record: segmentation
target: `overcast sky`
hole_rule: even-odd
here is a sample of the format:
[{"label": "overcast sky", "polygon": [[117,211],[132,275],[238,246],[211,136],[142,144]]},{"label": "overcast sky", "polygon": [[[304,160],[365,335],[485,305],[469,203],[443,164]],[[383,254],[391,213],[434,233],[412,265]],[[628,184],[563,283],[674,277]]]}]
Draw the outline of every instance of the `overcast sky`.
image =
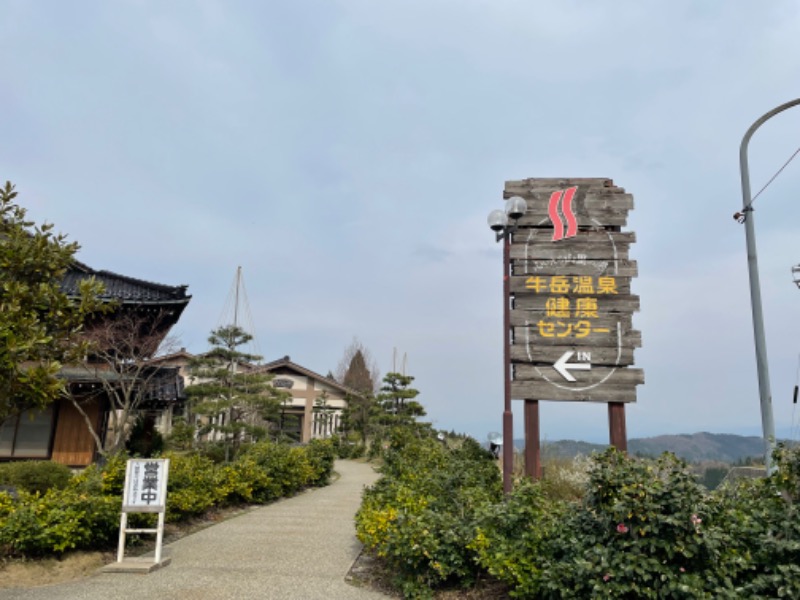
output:
[{"label": "overcast sky", "polygon": [[[628,227],[639,239],[629,253],[640,265],[633,287],[643,309],[633,317],[644,343],[635,356],[647,379],[627,414],[629,437],[706,431],[761,434],[744,230],[731,216],[741,207],[738,150],[744,132],[761,114],[800,95],[800,5],[794,0],[764,2],[457,0],[122,1],[0,0],[0,179],[14,182],[33,220],[50,222],[83,246],[77,258],[93,267],[166,284],[188,284],[193,299],[175,330],[189,351],[204,352],[209,331],[218,326],[237,267],[242,265],[258,346],[268,361],[290,354],[292,360],[322,374],[334,369],[354,335],[370,349],[383,372],[391,370],[394,348],[406,361],[434,426],[471,434],[480,440],[502,427],[502,254],[485,222],[489,210],[502,207],[503,181],[531,177],[609,177],[635,196]],[[800,262],[800,157],[755,202],[756,227],[776,426],[779,435],[798,437],[792,395],[800,358],[800,290],[792,282],[791,267]],[[800,146],[799,106],[774,118],[756,133],[749,149],[754,194]],[[542,409],[542,439],[608,440],[605,405],[544,403]],[[521,437],[522,407],[517,402],[514,425]]]}]

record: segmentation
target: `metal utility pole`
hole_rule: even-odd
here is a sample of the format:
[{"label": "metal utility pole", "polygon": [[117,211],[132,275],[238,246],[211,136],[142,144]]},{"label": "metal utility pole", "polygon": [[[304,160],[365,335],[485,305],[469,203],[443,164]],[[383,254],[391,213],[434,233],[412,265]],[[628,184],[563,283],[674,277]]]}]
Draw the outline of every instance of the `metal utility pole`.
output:
[{"label": "metal utility pole", "polygon": [[746,237],[748,267],[758,376],[763,435],[765,442],[765,464],[768,475],[772,470],[772,455],[775,445],[775,432],[765,338],[754,226],[754,212],[752,206],[747,151],[750,139],[757,129],[772,117],[800,103],[800,97],[774,108],[756,121],[746,132],[740,145],[740,166],[743,202],[742,212],[736,214],[744,220]]}]

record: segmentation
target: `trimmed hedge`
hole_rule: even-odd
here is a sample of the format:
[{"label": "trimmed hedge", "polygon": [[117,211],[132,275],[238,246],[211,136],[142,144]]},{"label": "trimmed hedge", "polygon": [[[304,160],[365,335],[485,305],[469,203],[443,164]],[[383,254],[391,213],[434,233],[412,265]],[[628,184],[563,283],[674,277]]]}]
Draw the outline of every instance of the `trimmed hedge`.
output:
[{"label": "trimmed hedge", "polygon": [[52,488],[62,489],[67,486],[72,476],[71,470],[64,465],[48,461],[23,461],[19,462],[0,463],[0,485],[10,486],[32,493],[36,492],[43,493]]},{"label": "trimmed hedge", "polygon": [[451,450],[428,440],[394,440],[387,454],[383,478],[366,491],[355,522],[361,541],[398,574],[398,583],[407,598],[430,598],[434,589],[445,584],[471,585],[478,576],[489,575],[506,584],[512,597],[538,599],[608,598],[800,598],[800,448],[779,448],[775,455],[777,471],[767,479],[741,481],[708,493],[697,481],[683,461],[668,453],[655,460],[632,458],[612,449],[590,459],[581,498],[573,500],[547,482],[519,481],[510,495],[500,501],[498,467],[476,450]]},{"label": "trimmed hedge", "polygon": [[[59,468],[33,466],[32,471],[51,475],[34,478],[38,485],[44,482],[51,486],[45,490],[25,491],[15,478],[20,489],[17,499],[7,492],[0,492],[0,556],[40,556],[63,553],[75,549],[111,549],[117,538],[127,456],[117,455],[108,459],[104,465],[92,465],[79,474],[63,480],[51,474],[61,472]],[[167,501],[167,522],[179,522],[201,515],[213,507],[249,503],[266,503],[309,487],[328,484],[333,469],[334,447],[331,441],[315,441],[306,446],[291,447],[266,441],[252,445],[244,451],[236,461],[226,465],[215,464],[211,459],[196,453],[183,454],[168,453],[163,456],[170,459]],[[38,465],[32,462],[12,464]],[[14,467],[5,472],[16,472]]]},{"label": "trimmed hedge", "polygon": [[383,477],[364,493],[362,505],[356,516],[357,535],[366,547],[385,560],[398,576],[398,583],[409,596],[424,595],[430,588],[454,581],[469,586],[480,571],[468,546],[475,536],[476,510],[499,500],[501,496],[500,475],[492,455],[469,438],[451,449],[432,437],[420,439],[402,430],[395,430],[384,459]]}]

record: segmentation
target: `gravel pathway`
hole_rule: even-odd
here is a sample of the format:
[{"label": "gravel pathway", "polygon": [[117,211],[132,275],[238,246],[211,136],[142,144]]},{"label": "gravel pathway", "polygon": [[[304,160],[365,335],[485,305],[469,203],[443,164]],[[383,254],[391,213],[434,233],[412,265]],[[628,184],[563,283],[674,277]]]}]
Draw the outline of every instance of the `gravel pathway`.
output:
[{"label": "gravel pathway", "polygon": [[343,580],[360,551],[361,545],[355,537],[353,517],[360,504],[361,491],[378,478],[370,464],[338,460],[335,468],[341,477],[328,487],[318,489],[253,510],[183,538],[163,548],[163,556],[173,559],[170,565],[146,575],[110,573],[97,574],[79,581],[29,589],[7,589],[0,591],[0,597],[6,600],[57,600],[176,599],[197,600],[256,599],[279,600],[375,600],[388,597],[378,592],[351,586]]}]

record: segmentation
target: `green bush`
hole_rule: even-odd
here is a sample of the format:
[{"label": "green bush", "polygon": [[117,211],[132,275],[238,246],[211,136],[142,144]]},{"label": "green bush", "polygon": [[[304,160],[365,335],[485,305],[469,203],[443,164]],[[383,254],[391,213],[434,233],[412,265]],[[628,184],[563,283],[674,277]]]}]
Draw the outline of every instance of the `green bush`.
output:
[{"label": "green bush", "polygon": [[3,517],[0,521],[0,546],[3,554],[13,555],[40,556],[53,553],[58,554],[75,549],[96,549],[109,547],[117,537],[119,525],[120,505],[119,498],[84,494],[72,489],[57,489],[53,488],[42,494],[21,493],[17,501],[8,502],[8,494],[0,494],[0,512]]},{"label": "green bush", "polygon": [[718,530],[709,527],[709,512],[704,491],[684,463],[671,454],[666,454],[655,461],[631,458],[612,449],[595,458],[591,471],[587,494],[580,505],[573,505],[547,542],[541,557],[531,557],[542,571],[538,593],[541,598],[605,597],[610,598],[723,597],[734,592],[720,571],[721,539]]},{"label": "green bush", "polygon": [[49,461],[25,461],[21,462],[0,463],[0,485],[12,486],[32,493],[36,492],[43,493],[50,489],[62,489],[67,486],[72,476],[70,469],[64,465]]},{"label": "green bush", "polygon": [[122,452],[105,458],[102,462],[88,466],[81,474],[75,477],[73,484],[93,491],[100,494],[107,495],[122,496],[124,485],[128,456]]},{"label": "green bush", "polygon": [[364,493],[362,505],[356,517],[357,535],[366,547],[385,560],[398,575],[399,581],[407,596],[425,596],[432,587],[454,582],[466,585],[473,581],[477,573],[475,554],[468,544],[475,538],[476,513],[479,509],[500,499],[501,489],[499,472],[492,455],[470,439],[457,448],[450,449],[434,439],[421,439],[396,431],[385,455],[382,478]]},{"label": "green bush", "polygon": [[223,466],[221,472],[220,493],[226,504],[254,503],[259,504],[267,503],[281,497],[281,486],[268,472],[251,457],[241,456],[236,462]]},{"label": "green bush", "polygon": [[[113,545],[117,537],[127,456],[121,453],[107,458],[103,464],[92,465],[76,476],[57,482],[63,489],[52,487],[46,491],[26,492],[16,478],[12,483],[21,489],[16,499],[8,493],[0,492],[0,555],[37,556],[62,553],[72,549],[105,549]],[[170,459],[167,500],[167,520],[173,522],[186,520],[204,513],[215,506],[238,503],[266,503],[313,485],[323,485],[330,478],[334,457],[333,443],[321,440],[303,447],[292,447],[265,442],[255,444],[244,450],[236,461],[222,466],[201,453],[182,454],[168,453],[164,457]],[[53,486],[65,468],[58,465],[31,462],[5,464],[1,471],[11,481],[9,473],[23,472],[31,481]],[[153,515],[132,514],[131,525],[152,523]]]},{"label": "green bush", "polygon": [[612,450],[592,458],[585,477],[565,472],[556,481],[520,482],[503,502],[485,490],[496,490],[497,468],[490,476],[457,451],[403,434],[394,434],[384,453],[383,478],[365,492],[355,523],[360,540],[399,575],[406,597],[430,596],[431,589],[445,582],[469,583],[479,568],[508,585],[512,598],[799,598],[800,590],[800,448],[779,447],[775,455],[776,473],[762,480],[742,480],[708,493],[696,480],[685,463],[668,453],[656,459],[632,458]]},{"label": "green bush", "polygon": [[553,500],[540,483],[523,480],[503,502],[485,504],[478,512],[475,538],[468,547],[476,552],[477,562],[491,575],[509,586],[515,597],[535,597],[540,587],[543,569],[542,560],[546,552],[547,543],[554,535],[557,528],[561,526],[569,509],[568,503]]},{"label": "green bush", "polygon": [[357,444],[351,445],[348,458],[352,459],[356,459],[363,458],[366,454],[366,448],[364,444]]},{"label": "green bush", "polygon": [[757,598],[800,598],[800,514],[797,503],[800,498],[800,449],[779,446],[774,455],[776,471],[768,478],[754,480],[742,479],[731,485],[724,485],[712,495],[710,504],[715,522],[719,524],[724,538],[723,562],[726,575],[731,579],[740,597]]},{"label": "green bush", "polygon": [[291,495],[310,484],[313,479],[314,473],[305,448],[301,447],[291,447],[284,444],[278,444],[265,440],[252,445],[242,453],[242,457],[253,461],[267,473],[272,481],[271,487],[275,495],[266,499],[271,500],[283,496]]},{"label": "green bush", "polygon": [[353,459],[362,458],[366,452],[366,448],[360,441],[360,436],[351,434],[343,438],[337,435],[332,436],[330,439],[333,444],[336,456],[341,459]]},{"label": "green bush", "polygon": [[221,480],[219,468],[208,458],[197,454],[183,455],[167,453],[163,456],[170,459],[170,463],[167,487],[167,521],[181,521],[204,513],[212,507],[224,501],[224,490],[220,487]]},{"label": "green bush", "polygon": [[332,474],[336,455],[336,450],[335,443],[331,440],[319,440],[315,439],[310,442],[306,448],[308,459],[313,472],[309,485],[319,487],[328,485]]}]

